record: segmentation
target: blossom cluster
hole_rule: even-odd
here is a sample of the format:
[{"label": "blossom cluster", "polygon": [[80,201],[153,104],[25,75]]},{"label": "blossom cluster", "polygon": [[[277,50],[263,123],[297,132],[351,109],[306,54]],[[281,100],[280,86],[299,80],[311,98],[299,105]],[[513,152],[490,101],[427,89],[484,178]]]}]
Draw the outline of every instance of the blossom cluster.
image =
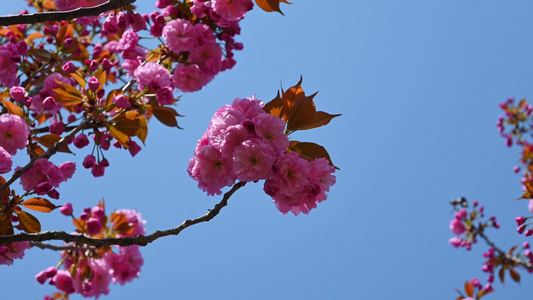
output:
[{"label": "blossom cluster", "polygon": [[[43,284],[47,281],[65,294],[78,293],[85,297],[98,297],[103,294],[108,294],[110,282],[123,285],[138,277],[144,261],[137,245],[124,247],[118,246],[112,248],[95,248],[80,246],[70,243],[71,249],[61,251],[62,270],[52,266],[38,273],[35,277],[38,282]],[[144,226],[145,222],[137,211],[127,210],[117,210],[110,215],[109,220],[105,213],[105,206],[101,204],[92,208],[86,208],[74,222],[78,228],[77,233],[93,238],[125,237],[145,234]],[[61,208],[61,212],[66,215],[72,216],[72,207],[69,203]]]},{"label": "blossom cluster", "polygon": [[211,195],[222,193],[221,188],[234,184],[236,180],[246,182],[265,180],[264,191],[271,196],[279,210],[284,214],[290,211],[297,215],[302,212],[306,214],[320,202],[326,199],[330,186],[335,183],[334,168],[326,158],[318,158],[312,161],[308,161],[302,158],[295,152],[287,152],[289,145],[289,139],[284,132],[285,124],[283,120],[264,111],[263,102],[252,97],[243,99],[236,98],[231,105],[227,105],[216,111],[205,133],[199,141],[194,152],[194,157],[190,160],[188,171],[189,175],[198,182],[199,188]]}]

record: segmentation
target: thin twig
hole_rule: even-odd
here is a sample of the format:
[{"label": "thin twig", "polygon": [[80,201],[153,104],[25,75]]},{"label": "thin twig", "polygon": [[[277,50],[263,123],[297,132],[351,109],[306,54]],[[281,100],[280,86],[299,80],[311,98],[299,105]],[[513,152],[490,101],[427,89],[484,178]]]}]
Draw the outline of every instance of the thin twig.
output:
[{"label": "thin twig", "polygon": [[533,269],[533,264],[515,255],[512,255],[500,249],[491,241],[489,239],[483,232],[483,231],[476,228],[476,231],[479,236],[491,247],[501,256],[502,256],[506,259],[514,262],[528,269]]},{"label": "thin twig", "polygon": [[88,246],[68,245],[64,245],[60,246],[46,243],[32,242],[30,242],[30,246],[39,248],[43,249],[47,249],[57,251],[69,250],[73,251],[78,250],[82,250],[94,248],[95,247]]},{"label": "thin twig", "polygon": [[28,241],[39,242],[51,240],[61,240],[68,243],[71,242],[98,247],[118,245],[123,246],[137,245],[144,246],[162,237],[173,235],[177,235],[186,228],[196,224],[209,221],[219,214],[222,208],[226,206],[230,197],[240,188],[244,186],[247,182],[237,182],[232,189],[224,194],[223,199],[205,214],[198,218],[185,220],[182,224],[172,229],[161,231],[156,231],[149,235],[144,236],[140,235],[133,237],[110,238],[100,239],[94,239],[81,235],[75,235],[69,234],[63,231],[49,231],[33,234],[21,233],[9,236],[0,236],[0,244],[9,244],[13,242]]},{"label": "thin twig", "polygon": [[81,17],[90,16],[97,16],[102,13],[107,11],[116,10],[126,6],[131,3],[135,2],[135,0],[110,0],[105,3],[93,7],[85,8],[79,8],[69,11],[59,11],[45,12],[30,14],[23,14],[8,16],[4,16],[0,17],[0,26],[5,26],[23,24],[34,24],[44,22],[70,20]]}]

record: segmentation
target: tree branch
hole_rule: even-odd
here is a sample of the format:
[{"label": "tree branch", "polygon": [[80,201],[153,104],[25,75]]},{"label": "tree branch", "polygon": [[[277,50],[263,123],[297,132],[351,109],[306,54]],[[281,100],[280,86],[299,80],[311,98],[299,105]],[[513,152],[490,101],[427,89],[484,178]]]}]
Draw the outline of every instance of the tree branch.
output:
[{"label": "tree branch", "polygon": [[32,24],[44,22],[70,20],[81,17],[90,16],[97,16],[104,12],[119,9],[126,6],[131,3],[135,2],[137,0],[110,0],[105,3],[93,7],[85,8],[80,8],[69,11],[58,11],[29,14],[24,14],[0,17],[0,26],[5,26],[23,24]]},{"label": "tree branch", "polygon": [[111,246],[115,245],[124,246],[136,245],[145,246],[159,238],[171,235],[177,235],[186,228],[196,224],[209,221],[219,214],[222,208],[226,206],[230,197],[239,189],[244,186],[247,182],[237,182],[232,189],[224,194],[223,199],[205,214],[198,218],[185,220],[182,224],[172,229],[161,231],[156,231],[149,235],[144,236],[140,235],[133,237],[110,238],[102,239],[94,239],[81,235],[76,235],[68,234],[63,231],[48,231],[34,234],[20,233],[15,235],[5,236],[0,236],[0,244],[9,244],[13,242],[27,241],[40,242],[50,240],[61,240],[68,243],[72,242],[96,247]]},{"label": "tree branch", "polygon": [[500,249],[491,241],[489,239],[483,232],[483,231],[476,228],[477,234],[491,247],[501,256],[505,257],[506,260],[509,260],[514,262],[528,269],[533,269],[533,264],[530,263],[530,262],[523,259],[518,256],[509,254],[504,251]]}]

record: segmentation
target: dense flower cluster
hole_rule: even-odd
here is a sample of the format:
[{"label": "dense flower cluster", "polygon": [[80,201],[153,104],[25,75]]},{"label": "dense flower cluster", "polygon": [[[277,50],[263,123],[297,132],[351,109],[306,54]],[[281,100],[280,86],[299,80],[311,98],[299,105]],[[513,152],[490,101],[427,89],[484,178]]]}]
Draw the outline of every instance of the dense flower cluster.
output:
[{"label": "dense flower cluster", "polygon": [[[110,283],[118,283],[122,285],[138,277],[144,261],[137,245],[124,247],[116,246],[115,250],[80,247],[73,244],[66,244],[74,247],[70,250],[65,250],[61,253],[64,270],[51,267],[38,273],[35,277],[38,282],[44,284],[47,280],[59,290],[65,294],[78,293],[86,297],[97,297],[108,294]],[[77,233],[86,235],[93,238],[122,237],[134,236],[145,233],[144,224],[140,214],[131,210],[117,210],[108,217],[106,216],[104,206],[101,204],[92,208],[86,208],[75,221],[78,225]],[[69,203],[61,212],[66,215],[72,215],[72,207]]]},{"label": "dense flower cluster", "polygon": [[14,259],[23,259],[25,250],[30,248],[30,243],[28,242],[15,242],[6,246],[4,245],[0,245],[0,265],[12,265]]},{"label": "dense flower cluster", "polygon": [[190,176],[198,182],[198,186],[209,195],[221,194],[221,188],[232,185],[237,180],[245,182],[265,180],[264,189],[266,193],[272,197],[279,210],[284,214],[290,211],[297,215],[301,212],[306,214],[320,202],[327,198],[326,193],[335,182],[335,178],[332,174],[335,170],[325,158],[318,158],[310,162],[302,158],[295,152],[286,152],[289,145],[288,137],[284,134],[285,122],[281,119],[263,111],[263,102],[252,97],[244,99],[235,99],[233,103],[220,108],[214,115],[206,132],[199,141],[194,153],[194,157],[190,160],[188,171]]}]

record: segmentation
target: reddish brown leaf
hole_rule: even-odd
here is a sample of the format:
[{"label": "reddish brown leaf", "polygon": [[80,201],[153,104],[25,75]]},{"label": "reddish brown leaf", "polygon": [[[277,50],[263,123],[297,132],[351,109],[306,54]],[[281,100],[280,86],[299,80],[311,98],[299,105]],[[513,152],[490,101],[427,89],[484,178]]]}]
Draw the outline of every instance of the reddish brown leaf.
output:
[{"label": "reddish brown leaf", "polygon": [[505,268],[506,267],[502,266],[499,272],[499,278],[502,284],[504,284],[505,272]]},{"label": "reddish brown leaf", "polygon": [[56,80],[56,84],[57,82],[61,87],[56,89],[52,89],[56,92],[56,96],[54,98],[57,102],[64,105],[65,106],[72,106],[81,103],[83,98],[81,92],[77,89],[72,86],[62,82]]},{"label": "reddish brown leaf", "polygon": [[76,73],[70,73],[70,76],[73,77],[80,86],[85,89],[86,87],[86,82],[81,73],[79,73],[79,71],[74,72]]},{"label": "reddish brown leaf", "polygon": [[124,235],[132,234],[134,230],[134,227],[131,227],[127,219],[123,214],[119,213],[112,213],[110,216],[110,220],[113,225],[114,229],[118,232]]},{"label": "reddish brown leaf", "polygon": [[16,115],[24,119],[24,114],[22,110],[19,106],[12,102],[7,100],[2,99],[3,106],[7,108],[7,109],[10,114]]},{"label": "reddish brown leaf", "polygon": [[465,292],[468,297],[473,297],[474,292],[474,288],[472,283],[470,281],[466,281],[464,286]]},{"label": "reddish brown leaf", "polygon": [[85,222],[80,219],[73,219],[72,224],[76,227],[78,232],[80,232],[80,233],[84,231],[85,223]]},{"label": "reddish brown leaf", "polygon": [[152,114],[162,123],[167,126],[180,128],[178,125],[176,118],[177,117],[181,116],[172,108],[163,106],[152,106]]},{"label": "reddish brown leaf", "polygon": [[281,11],[279,6],[281,1],[282,2],[288,4],[293,4],[285,0],[255,0],[256,4],[262,9],[267,12],[277,11],[283,15],[282,11]]},{"label": "reddish brown leaf", "polygon": [[97,78],[100,83],[99,89],[101,89],[104,85],[107,79],[107,72],[104,71],[103,68],[102,68],[95,72],[93,76]]},{"label": "reddish brown leaf", "polygon": [[510,255],[512,255],[515,249],[516,250],[518,247],[518,245],[516,245],[510,249],[508,253]]},{"label": "reddish brown leaf", "polygon": [[274,116],[278,117],[283,118],[283,101],[280,95],[279,91],[278,90],[277,96],[272,100],[267,103],[263,108],[264,110]]},{"label": "reddish brown leaf", "polygon": [[312,122],[315,118],[316,112],[316,108],[312,100],[312,97],[299,96],[289,103],[286,103],[288,107],[287,114],[287,131],[294,131],[299,130],[307,125]]},{"label": "reddish brown leaf", "polygon": [[113,125],[111,125],[108,127],[110,135],[114,137],[121,145],[127,148],[129,148],[128,144],[129,140],[129,136],[118,129]]},{"label": "reddish brown leaf", "polygon": [[299,129],[302,130],[306,130],[326,125],[335,117],[341,116],[341,114],[337,114],[333,115],[326,113],[322,111],[318,111],[315,115],[314,119],[305,126]]},{"label": "reddish brown leaf", "polygon": [[52,211],[57,208],[57,206],[53,204],[48,200],[43,198],[41,198],[35,197],[37,198],[32,198],[27,200],[22,203],[23,206],[29,209],[33,210],[47,213]]},{"label": "reddish brown leaf", "polygon": [[[54,147],[54,145],[62,138],[58,135],[54,134],[47,134],[38,138],[38,142],[45,147],[49,148]],[[72,153],[69,149],[67,144],[65,144],[57,150],[59,151],[57,152]]]},{"label": "reddish brown leaf", "polygon": [[311,162],[317,158],[321,158],[321,157],[325,158],[329,160],[330,164],[334,166],[329,155],[325,149],[325,148],[319,145],[314,143],[306,142],[290,141],[289,151],[298,152],[301,157]]},{"label": "reddish brown leaf", "polygon": [[28,233],[38,233],[41,231],[41,227],[40,223],[38,219],[32,215],[26,212],[22,211],[21,211],[17,213],[19,219],[19,223],[24,231]]},{"label": "reddish brown leaf", "polygon": [[8,214],[3,214],[0,218],[0,235],[13,235],[14,233],[13,225],[12,224],[11,220],[12,214],[10,213]]},{"label": "reddish brown leaf", "polygon": [[509,268],[509,272],[511,277],[514,281],[519,283],[520,281],[520,274],[513,269],[514,268]]}]

